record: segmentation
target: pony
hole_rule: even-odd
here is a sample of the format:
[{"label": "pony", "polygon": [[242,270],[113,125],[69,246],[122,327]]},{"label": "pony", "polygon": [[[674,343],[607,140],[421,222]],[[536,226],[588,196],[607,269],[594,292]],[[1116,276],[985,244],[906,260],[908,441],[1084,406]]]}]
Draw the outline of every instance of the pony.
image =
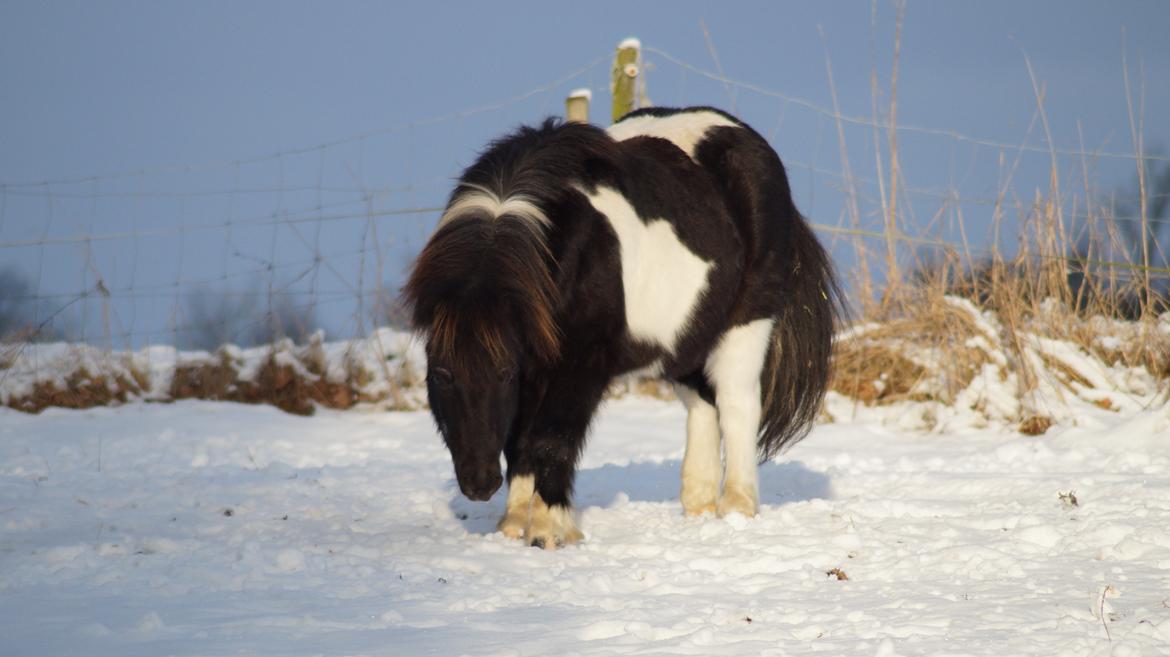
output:
[{"label": "pony", "polygon": [[575,469],[591,420],[613,378],[638,370],[672,382],[688,413],[680,498],[685,515],[737,513],[751,517],[759,511],[757,463],[805,436],[819,411],[829,380],[833,332],[841,298],[829,257],[794,204],[782,161],[761,135],[731,115],[709,107],[637,109],[607,129],[549,119],[539,126],[522,127],[490,144],[461,175],[431,237],[414,262],[403,295],[415,328],[426,340],[426,387],[433,418],[450,452],[459,489],[470,500],[487,500],[502,486],[501,452],[507,463],[508,494],[499,532],[549,550],[584,538],[573,518],[571,498]]}]

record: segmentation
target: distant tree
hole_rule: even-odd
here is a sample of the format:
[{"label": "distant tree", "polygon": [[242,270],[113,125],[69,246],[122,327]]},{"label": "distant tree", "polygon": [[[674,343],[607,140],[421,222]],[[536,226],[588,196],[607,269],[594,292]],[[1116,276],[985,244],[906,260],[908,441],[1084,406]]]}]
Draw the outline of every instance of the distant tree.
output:
[{"label": "distant tree", "polygon": [[57,339],[58,335],[53,327],[40,325],[43,320],[39,318],[38,310],[39,306],[32,286],[27,277],[11,267],[0,269],[0,339],[39,340]]},{"label": "distant tree", "polygon": [[261,304],[261,321],[252,325],[252,344],[266,344],[282,338],[290,338],[299,343],[305,341],[319,327],[314,304],[309,301],[298,304],[293,296],[286,294],[279,294],[269,301]]},{"label": "distant tree", "polygon": [[318,326],[313,305],[296,305],[290,295],[276,295],[270,300],[261,292],[254,290],[243,292],[202,288],[187,295],[184,305],[184,327],[178,332],[180,348],[211,351],[227,343],[245,347],[271,343],[280,338],[287,337],[302,343]]}]

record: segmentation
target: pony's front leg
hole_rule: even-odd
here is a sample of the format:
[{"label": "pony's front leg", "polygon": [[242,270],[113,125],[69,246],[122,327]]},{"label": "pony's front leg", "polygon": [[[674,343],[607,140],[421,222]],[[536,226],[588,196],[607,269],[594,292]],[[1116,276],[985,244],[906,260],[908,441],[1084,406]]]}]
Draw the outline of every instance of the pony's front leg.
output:
[{"label": "pony's front leg", "polygon": [[610,378],[602,373],[572,368],[567,368],[550,376],[550,383],[533,423],[524,452],[535,478],[535,487],[528,524],[523,537],[529,545],[551,549],[581,540],[583,535],[576,524],[570,502],[577,461],[584,444],[589,424]]},{"label": "pony's front leg", "polygon": [[[504,453],[507,464],[508,494],[504,513],[497,525],[497,529],[510,539],[521,539],[530,522],[530,516],[535,489],[535,477],[530,459],[526,427],[531,419],[522,414],[505,444]],[[525,399],[539,398],[538,393],[528,388],[525,392]]]},{"label": "pony's front leg", "polygon": [[505,511],[496,528],[510,539],[521,539],[530,521],[530,516],[535,490],[534,486],[535,480],[534,475],[530,474],[511,475],[508,484],[509,488]]},{"label": "pony's front leg", "polygon": [[536,471],[535,486],[528,522],[524,532],[524,540],[530,545],[547,549],[552,549],[581,540],[583,535],[576,525],[570,500],[576,460],[586,430],[582,427],[578,438],[562,434],[534,440],[532,446]]}]

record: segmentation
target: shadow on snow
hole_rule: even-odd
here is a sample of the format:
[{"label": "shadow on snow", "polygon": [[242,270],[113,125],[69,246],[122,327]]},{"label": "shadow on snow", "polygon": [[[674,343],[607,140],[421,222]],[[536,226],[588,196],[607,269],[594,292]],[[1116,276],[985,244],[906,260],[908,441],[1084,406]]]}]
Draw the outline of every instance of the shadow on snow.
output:
[{"label": "shadow on snow", "polygon": [[[608,508],[620,502],[623,494],[631,502],[649,502],[669,505],[681,518],[682,510],[678,499],[681,462],[677,460],[659,462],[640,462],[623,465],[607,464],[599,467],[578,470],[574,496],[578,510],[590,507]],[[822,473],[810,470],[799,461],[767,462],[760,466],[760,507],[783,505],[817,499],[830,499],[832,495],[831,480]],[[505,485],[486,503],[473,502],[456,493],[449,505],[453,513],[470,534],[489,534],[496,531],[496,523],[503,513],[507,490]]]}]

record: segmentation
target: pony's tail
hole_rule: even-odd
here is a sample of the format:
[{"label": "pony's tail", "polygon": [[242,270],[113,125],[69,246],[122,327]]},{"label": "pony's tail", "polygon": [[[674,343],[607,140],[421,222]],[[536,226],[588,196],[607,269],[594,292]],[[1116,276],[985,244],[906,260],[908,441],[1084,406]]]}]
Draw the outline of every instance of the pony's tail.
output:
[{"label": "pony's tail", "polygon": [[803,218],[796,215],[791,225],[789,239],[791,271],[786,272],[784,294],[775,321],[765,366],[761,376],[762,416],[757,444],[761,460],[767,460],[784,448],[807,435],[818,415],[830,382],[834,330],[841,313],[843,297],[835,277],[829,256]]}]

